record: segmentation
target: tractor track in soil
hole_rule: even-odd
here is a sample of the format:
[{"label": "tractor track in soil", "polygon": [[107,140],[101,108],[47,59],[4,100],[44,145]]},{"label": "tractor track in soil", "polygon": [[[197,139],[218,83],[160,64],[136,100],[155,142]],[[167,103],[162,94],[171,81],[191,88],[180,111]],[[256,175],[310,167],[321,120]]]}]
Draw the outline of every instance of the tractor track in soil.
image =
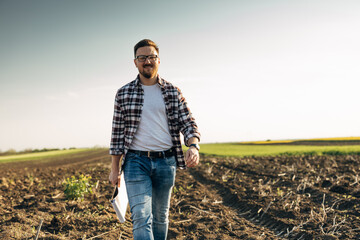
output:
[{"label": "tractor track in soil", "polygon": [[[215,158],[209,161],[207,169],[194,169],[190,171],[194,178],[211,189],[215,190],[222,199],[224,205],[231,208],[244,218],[256,225],[264,227],[273,232],[274,237],[289,239],[335,239],[342,235],[349,239],[357,239],[359,213],[354,207],[359,205],[359,189],[356,182],[350,184],[351,176],[357,180],[356,170],[359,159],[357,156],[347,156],[331,157],[327,156],[319,157],[308,156],[310,157],[263,157],[247,159],[225,161]],[[266,201],[270,196],[261,196],[254,191],[256,187],[253,183],[262,179],[264,185],[272,181],[272,189],[284,188],[288,191],[277,195],[272,194],[272,199]],[[297,211],[282,210],[283,206],[288,199],[295,196],[303,202],[304,208]],[[335,226],[341,220],[335,221],[338,216],[343,217],[353,216],[346,220],[351,222],[352,227],[349,231],[355,236],[348,235],[346,231],[340,231],[340,228],[345,226],[345,219],[342,226]],[[329,165],[334,164],[339,165],[353,163],[353,167],[346,166],[335,169]],[[297,171],[285,171],[293,166],[292,161],[297,163]],[[323,176],[319,178],[314,168],[319,168]],[[314,174],[310,174],[303,168],[310,168]],[[279,166],[268,169],[271,163]],[[318,219],[322,210],[324,219]],[[287,165],[285,169],[279,170],[283,164]],[[318,167],[319,163],[323,165],[324,169]],[[265,174],[255,169],[263,170]],[[345,180],[339,182],[336,178]],[[240,181],[246,179],[246,183]],[[245,190],[240,193],[240,189]],[[333,226],[330,225],[333,220]]]},{"label": "tractor track in soil", "polygon": [[216,195],[221,196],[222,201],[224,206],[229,208],[237,214],[237,218],[243,218],[247,220],[256,226],[263,227],[262,230],[270,233],[275,239],[280,238],[286,237],[288,239],[299,239],[308,235],[305,233],[296,231],[290,234],[286,235],[294,226],[287,224],[280,220],[278,220],[260,210],[262,207],[256,204],[251,204],[248,202],[241,200],[236,192],[234,193],[224,184],[218,181],[209,178],[205,176],[206,175],[196,170],[192,170],[191,173],[196,180],[207,186],[207,190],[216,189]]}]

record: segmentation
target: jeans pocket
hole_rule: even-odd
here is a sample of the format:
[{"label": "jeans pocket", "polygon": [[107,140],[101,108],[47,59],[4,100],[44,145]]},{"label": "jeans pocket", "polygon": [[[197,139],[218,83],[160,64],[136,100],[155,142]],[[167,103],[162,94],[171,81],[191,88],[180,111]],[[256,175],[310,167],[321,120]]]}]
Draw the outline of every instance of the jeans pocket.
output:
[{"label": "jeans pocket", "polygon": [[176,166],[176,161],[175,156],[170,156],[172,157],[167,157],[166,156],[165,161],[168,166]]}]

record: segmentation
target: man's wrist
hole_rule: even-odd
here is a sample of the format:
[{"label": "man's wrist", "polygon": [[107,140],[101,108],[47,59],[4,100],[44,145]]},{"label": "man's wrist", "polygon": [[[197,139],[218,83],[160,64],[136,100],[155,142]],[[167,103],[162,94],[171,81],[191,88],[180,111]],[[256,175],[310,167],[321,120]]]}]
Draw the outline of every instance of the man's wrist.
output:
[{"label": "man's wrist", "polygon": [[191,137],[190,140],[189,138],[186,145],[190,147],[191,144],[198,144],[199,142],[199,138],[195,137]]},{"label": "man's wrist", "polygon": [[189,148],[193,147],[197,149],[199,152],[200,150],[200,146],[198,144],[192,143],[194,144],[190,144],[189,147]]}]

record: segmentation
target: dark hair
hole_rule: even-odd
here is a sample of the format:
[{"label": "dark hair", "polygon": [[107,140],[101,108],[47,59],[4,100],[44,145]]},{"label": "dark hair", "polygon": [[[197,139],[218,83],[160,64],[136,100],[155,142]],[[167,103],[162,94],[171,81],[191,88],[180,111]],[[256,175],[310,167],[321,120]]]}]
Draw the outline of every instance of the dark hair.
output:
[{"label": "dark hair", "polygon": [[155,48],[157,52],[158,53],[159,53],[159,49],[155,42],[151,41],[153,40],[148,39],[144,39],[140,41],[134,46],[134,57],[136,57],[136,52],[138,49],[139,48],[147,46],[151,46]]}]

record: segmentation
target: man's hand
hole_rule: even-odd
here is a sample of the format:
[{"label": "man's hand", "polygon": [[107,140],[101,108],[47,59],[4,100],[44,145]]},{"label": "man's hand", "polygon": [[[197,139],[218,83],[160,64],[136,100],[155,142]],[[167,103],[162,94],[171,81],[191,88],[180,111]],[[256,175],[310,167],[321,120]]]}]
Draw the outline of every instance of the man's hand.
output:
[{"label": "man's hand", "polygon": [[121,176],[117,170],[117,172],[115,171],[111,171],[109,176],[109,180],[111,183],[111,184],[115,186],[117,183],[118,188],[119,186],[120,188]]},{"label": "man's hand", "polygon": [[194,147],[190,147],[187,151],[185,157],[185,161],[187,166],[190,167],[194,167],[198,165],[199,163],[199,159],[200,159],[199,155],[199,151]]}]

